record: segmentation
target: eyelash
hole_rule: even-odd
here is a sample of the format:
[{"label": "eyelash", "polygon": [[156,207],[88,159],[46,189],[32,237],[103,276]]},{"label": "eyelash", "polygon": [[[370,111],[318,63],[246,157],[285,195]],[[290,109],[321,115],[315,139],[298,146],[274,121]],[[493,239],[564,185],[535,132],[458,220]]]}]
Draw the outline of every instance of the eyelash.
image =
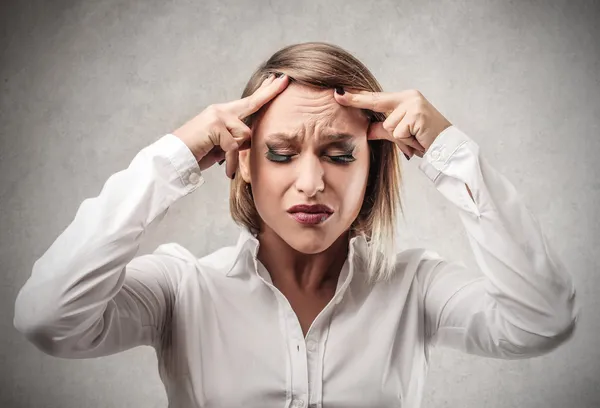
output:
[{"label": "eyelash", "polygon": [[[289,162],[289,160],[293,155],[286,155],[278,154],[269,149],[266,155],[267,159],[274,162],[281,163],[285,163]],[[326,156],[334,162],[338,164],[346,164],[355,161],[355,157],[351,154],[345,154],[347,155]],[[277,159],[282,157],[285,159]]]}]

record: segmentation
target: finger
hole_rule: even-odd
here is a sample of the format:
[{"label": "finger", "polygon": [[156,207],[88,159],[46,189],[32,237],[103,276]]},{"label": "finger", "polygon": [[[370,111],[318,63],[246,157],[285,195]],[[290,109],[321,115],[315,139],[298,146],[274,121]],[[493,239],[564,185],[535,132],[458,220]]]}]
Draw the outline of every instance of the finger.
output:
[{"label": "finger", "polygon": [[219,161],[224,159],[225,157],[226,152],[219,146],[214,146],[213,149],[206,155],[208,156],[215,161]]},{"label": "finger", "polygon": [[425,150],[412,134],[411,134],[410,130],[412,119],[406,114],[398,124],[392,133],[393,138],[402,142],[417,151],[424,152]]},{"label": "finger", "polygon": [[346,91],[343,96],[334,91],[334,97],[341,105],[345,106],[371,110],[371,111],[385,113],[394,110],[398,105],[406,100],[407,92],[395,92],[391,93],[387,92],[379,92],[359,91],[356,93]]},{"label": "finger", "polygon": [[415,152],[425,153],[424,152],[424,147],[418,142],[414,136],[410,135],[409,137],[400,137],[396,138],[398,139],[404,143],[404,144],[409,146],[415,150]]},{"label": "finger", "polygon": [[383,128],[387,130],[391,135],[396,128],[400,122],[405,116],[407,112],[405,108],[401,104],[393,110],[383,122]]},{"label": "finger", "polygon": [[398,139],[395,143],[402,152],[408,161],[415,154],[414,149],[409,146],[408,146]]},{"label": "finger", "polygon": [[225,115],[223,121],[225,125],[237,143],[239,148],[243,145],[247,145],[250,139],[252,134],[252,130],[243,122],[235,116],[229,116]]},{"label": "finger", "polygon": [[410,132],[410,126],[408,126],[411,120],[407,117],[407,113],[403,106],[404,105],[399,105],[386,119],[383,123],[383,127],[387,132],[391,134],[394,140],[400,139],[406,145],[412,147],[415,151],[424,152],[424,148],[420,144]]},{"label": "finger", "polygon": [[231,116],[227,116],[222,120],[237,144],[236,148],[228,152],[225,156],[225,161],[227,162],[226,169],[226,173],[228,176],[233,175],[237,171],[238,157],[238,151],[250,148],[250,142],[252,131],[248,126],[236,117]]},{"label": "finger", "polygon": [[273,82],[274,78],[275,80],[276,78],[274,74],[270,74],[267,78],[264,79],[258,89],[262,88],[267,85]]},{"label": "finger", "polygon": [[[409,159],[416,155],[420,157],[419,155],[420,153],[411,147],[409,146],[404,145],[409,152],[409,154],[404,153],[408,161]],[[403,142],[399,142],[397,143],[401,143]]]},{"label": "finger", "polygon": [[397,140],[393,142],[402,152],[406,158],[406,160],[410,160],[411,156],[412,158],[415,153],[413,148],[404,144],[401,140]]},{"label": "finger", "polygon": [[251,138],[245,140],[243,140],[240,145],[238,149],[240,151],[241,151],[252,148],[251,147]]},{"label": "finger", "polygon": [[[224,124],[216,127],[213,134],[209,135],[214,145],[214,149],[220,149],[225,152],[224,156],[226,161],[232,161],[228,160],[231,156],[232,152],[237,152],[239,146],[237,142]],[[226,168],[226,172],[227,176],[231,178],[235,168],[231,169],[233,165],[228,162]],[[217,160],[212,159],[211,165]],[[223,157],[222,153],[220,156]]]},{"label": "finger", "polygon": [[215,128],[212,134],[208,135],[215,147],[219,147],[225,152],[227,152],[238,148],[239,146],[237,142],[226,126],[223,124],[218,124]]},{"label": "finger", "polygon": [[414,153],[414,149],[407,145],[401,140],[395,139],[392,134],[386,130],[383,126],[383,122],[375,122],[370,125],[369,132],[367,136],[367,140],[387,140],[392,142],[397,145],[400,150],[406,155],[408,160]]},{"label": "finger", "polygon": [[[402,140],[405,144],[412,147],[417,152],[424,153],[425,149],[423,147],[410,132],[410,128],[408,128],[408,134],[401,135],[399,130],[397,130],[401,121],[405,119],[407,113],[403,106],[407,105],[399,105],[386,119],[383,123],[383,127],[389,132],[391,133],[394,138],[407,138]],[[406,120],[408,121],[408,117]]]},{"label": "finger", "polygon": [[284,75],[279,78],[275,79],[259,88],[252,94],[244,98],[236,100],[226,104],[226,109],[233,113],[240,119],[242,119],[256,112],[264,105],[285,89],[289,83],[289,76]]},{"label": "finger", "polygon": [[237,154],[239,146],[238,142],[225,126],[224,127],[220,134],[221,146],[225,152],[226,173],[227,177],[232,178],[237,168]]},{"label": "finger", "polygon": [[408,139],[409,144],[408,142],[407,144],[415,149],[415,154],[420,154],[419,158],[420,157],[425,153],[425,149],[413,135],[412,137]]},{"label": "finger", "polygon": [[214,163],[219,161],[225,158],[225,152],[218,146],[214,146],[209,153],[202,157],[198,163],[201,170],[205,170],[211,167]]},{"label": "finger", "polygon": [[367,140],[388,140],[394,142],[392,134],[386,130],[383,126],[383,122],[372,122],[369,127],[367,135]]},{"label": "finger", "polygon": [[226,165],[226,173],[227,177],[233,179],[238,166],[238,149],[235,149],[227,152],[226,153],[225,161]]}]

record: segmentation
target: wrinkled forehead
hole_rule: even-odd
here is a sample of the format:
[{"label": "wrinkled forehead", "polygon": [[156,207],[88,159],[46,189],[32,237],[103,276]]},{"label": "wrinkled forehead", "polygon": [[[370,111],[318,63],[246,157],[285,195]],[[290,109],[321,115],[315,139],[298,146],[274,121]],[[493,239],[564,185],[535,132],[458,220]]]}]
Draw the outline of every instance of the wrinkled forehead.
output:
[{"label": "wrinkled forehead", "polygon": [[332,89],[320,89],[292,83],[283,91],[261,109],[254,125],[254,139],[262,140],[273,134],[299,134],[304,136],[304,140],[314,139],[325,133],[349,133],[357,137],[366,136],[369,121],[365,113],[360,109],[340,105],[334,98]]}]

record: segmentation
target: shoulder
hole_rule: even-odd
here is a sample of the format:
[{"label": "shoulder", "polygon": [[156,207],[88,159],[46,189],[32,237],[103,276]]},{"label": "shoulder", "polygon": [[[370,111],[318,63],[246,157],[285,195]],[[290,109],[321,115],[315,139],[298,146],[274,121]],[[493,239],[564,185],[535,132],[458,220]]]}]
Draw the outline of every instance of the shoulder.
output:
[{"label": "shoulder", "polygon": [[395,257],[394,274],[403,281],[408,281],[422,285],[433,277],[433,272],[437,270],[437,265],[444,261],[441,255],[437,252],[433,250],[421,247],[414,247],[400,250],[396,252]]},{"label": "shoulder", "polygon": [[366,280],[374,268],[385,270],[379,273],[380,278],[376,281],[387,284],[411,285],[419,273],[426,269],[432,264],[437,262],[442,259],[437,252],[420,247],[415,247],[398,250],[392,253],[392,257],[381,256],[374,261],[370,261],[368,255],[360,257],[358,268],[363,271]]},{"label": "shoulder", "polygon": [[172,242],[159,245],[150,253],[137,256],[130,261],[127,266],[129,276],[147,279],[153,277],[161,281],[166,280],[176,287],[184,276],[188,274],[195,269],[196,260],[193,254],[183,246],[177,243]]},{"label": "shoulder", "polygon": [[192,270],[199,272],[206,272],[210,271],[225,272],[227,268],[236,256],[236,246],[225,246],[211,252],[200,257],[198,257],[182,245],[175,242],[170,242],[158,246],[153,253],[164,260],[184,266],[191,267]]},{"label": "shoulder", "polygon": [[462,261],[452,261],[444,257],[434,250],[423,248],[415,248],[409,250],[403,251],[398,254],[398,267],[406,269],[414,282],[422,293],[432,292],[434,287],[437,292],[446,290],[456,285],[456,282],[466,282],[482,278],[477,270],[469,270]]},{"label": "shoulder", "polygon": [[443,261],[443,259],[438,252],[426,248],[418,247],[416,248],[412,248],[400,250],[396,254],[396,267],[398,271],[407,270],[411,270],[415,272],[421,272],[429,266]]},{"label": "shoulder", "polygon": [[171,243],[160,244],[153,252],[153,254],[160,256],[164,258],[172,258],[173,261],[180,262],[195,263],[197,260],[195,256],[186,248],[180,244],[175,242],[169,242]]},{"label": "shoulder", "polygon": [[156,284],[166,287],[178,296],[184,290],[200,291],[220,280],[220,277],[225,277],[227,261],[234,259],[235,247],[222,247],[204,256],[199,258],[187,248],[177,242],[168,242],[158,246],[150,253],[135,257],[127,266],[128,270],[127,278],[142,281],[147,285]]}]

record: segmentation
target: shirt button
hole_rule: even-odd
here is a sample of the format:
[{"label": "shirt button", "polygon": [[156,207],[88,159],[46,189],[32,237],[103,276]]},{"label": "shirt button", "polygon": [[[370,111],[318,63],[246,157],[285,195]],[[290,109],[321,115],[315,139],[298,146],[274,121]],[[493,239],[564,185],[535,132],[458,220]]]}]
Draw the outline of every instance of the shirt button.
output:
[{"label": "shirt button", "polygon": [[316,343],[314,341],[310,340],[307,343],[307,349],[310,351],[315,351],[316,347]]},{"label": "shirt button", "polygon": [[295,399],[297,400],[293,400],[292,405],[292,406],[296,408],[300,408],[304,406],[304,401],[300,399]]},{"label": "shirt button", "polygon": [[188,178],[189,182],[193,184],[197,184],[198,183],[200,179],[200,175],[196,173],[191,173]]},{"label": "shirt button", "polygon": [[431,152],[431,158],[434,160],[438,160],[440,157],[440,152],[436,150],[435,150]]}]

